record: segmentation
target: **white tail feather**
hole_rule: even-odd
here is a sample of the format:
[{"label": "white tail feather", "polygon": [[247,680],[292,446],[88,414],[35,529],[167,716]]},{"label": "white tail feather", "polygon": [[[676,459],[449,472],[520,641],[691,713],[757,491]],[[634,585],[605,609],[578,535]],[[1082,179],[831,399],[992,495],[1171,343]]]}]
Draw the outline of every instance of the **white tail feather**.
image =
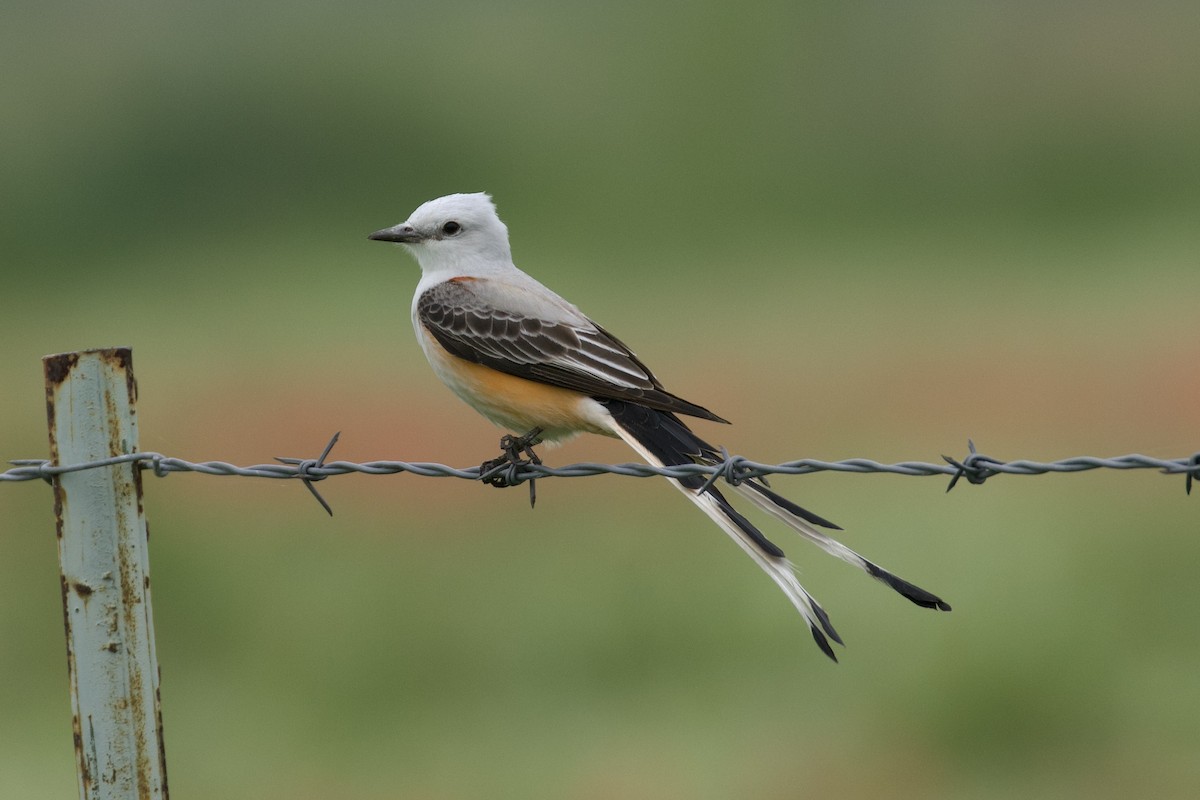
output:
[{"label": "white tail feather", "polygon": [[790,513],[744,483],[734,487],[737,492],[767,513],[783,522],[809,541],[813,543],[826,552],[855,566],[871,574],[867,565],[871,563],[861,555],[821,531],[811,523]]},{"label": "white tail feather", "polygon": [[[677,480],[668,480],[694,503],[733,539],[780,588],[803,617],[816,637],[826,627],[821,620],[824,614],[816,600],[807,592],[797,579],[792,564],[787,559],[766,554],[740,529],[727,518],[714,498],[684,486]],[[663,462],[646,449],[635,437],[613,420],[610,425],[612,430],[643,457],[648,463],[661,467]]]},{"label": "white tail feather", "polygon": [[783,522],[826,552],[860,568],[869,575],[918,605],[923,607],[949,611],[951,606],[939,597],[889,572],[817,529],[812,523],[781,506],[771,497],[765,495],[752,485],[742,484],[735,487],[738,492],[760,508]]}]

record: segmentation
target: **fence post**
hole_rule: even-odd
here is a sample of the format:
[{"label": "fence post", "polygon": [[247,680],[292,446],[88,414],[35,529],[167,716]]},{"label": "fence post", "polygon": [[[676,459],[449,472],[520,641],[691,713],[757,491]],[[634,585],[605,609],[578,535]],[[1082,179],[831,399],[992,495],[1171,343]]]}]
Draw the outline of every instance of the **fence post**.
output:
[{"label": "fence post", "polygon": [[[166,800],[168,794],[148,571],[147,534],[138,464],[122,465],[58,474],[53,481],[76,756],[81,800]],[[137,452],[136,391],[130,348],[117,348],[50,355],[44,358],[51,461],[57,467]]]}]

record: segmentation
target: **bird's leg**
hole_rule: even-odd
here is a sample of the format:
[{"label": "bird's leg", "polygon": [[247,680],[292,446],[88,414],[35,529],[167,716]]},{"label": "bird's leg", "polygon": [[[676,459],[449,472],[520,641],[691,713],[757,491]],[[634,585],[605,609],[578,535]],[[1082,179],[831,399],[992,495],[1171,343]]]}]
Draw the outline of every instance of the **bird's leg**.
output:
[{"label": "bird's leg", "polygon": [[[486,474],[502,466],[519,466],[530,464],[539,465],[543,463],[532,448],[541,442],[542,428],[535,428],[520,437],[505,434],[501,439],[499,445],[504,455],[484,462],[480,466],[481,480],[494,487],[505,488],[516,484],[509,480],[508,469],[490,476]],[[535,479],[530,478],[529,483],[531,508],[536,501]]]}]

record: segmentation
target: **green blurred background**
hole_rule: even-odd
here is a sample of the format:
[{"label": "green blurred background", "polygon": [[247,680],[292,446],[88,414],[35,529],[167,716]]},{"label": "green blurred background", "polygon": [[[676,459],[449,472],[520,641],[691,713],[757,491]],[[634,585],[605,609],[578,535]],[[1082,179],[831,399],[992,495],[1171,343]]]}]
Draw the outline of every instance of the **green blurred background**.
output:
[{"label": "green blurred background", "polygon": [[[389,3],[23,4],[0,13],[1,457],[45,454],[42,354],[119,344],[134,347],[143,450],[244,464],[317,453],[335,429],[344,433],[334,457],[475,463],[492,455],[498,433],[451,397],[425,366],[407,322],[416,264],[364,236],[449,191],[492,191],[511,230],[516,260],[629,342],[671,388],[737,423],[700,429],[734,451],[763,461],[864,456],[889,461],[965,454],[968,436],[994,457],[1043,459],[1134,452],[1174,458],[1200,449],[1200,95],[1195,3],[702,3]],[[777,479],[774,485],[846,527],[848,544],[954,603],[949,616],[923,611],[770,525],[848,641],[839,666],[825,661],[780,593],[725,537],[661,481],[607,477],[542,482],[535,512],[522,489],[501,493],[457,480],[353,476],[324,483],[332,520],[295,484],[186,475],[146,480],[169,777],[175,798],[397,798],[1194,797],[1199,785],[1200,503],[1177,478],[1134,472],[1001,479],[944,494],[944,480],[839,474]],[[50,490],[36,482],[0,486],[0,798],[61,798],[76,793]],[[617,443],[586,438],[547,454],[551,463],[631,460]]]}]

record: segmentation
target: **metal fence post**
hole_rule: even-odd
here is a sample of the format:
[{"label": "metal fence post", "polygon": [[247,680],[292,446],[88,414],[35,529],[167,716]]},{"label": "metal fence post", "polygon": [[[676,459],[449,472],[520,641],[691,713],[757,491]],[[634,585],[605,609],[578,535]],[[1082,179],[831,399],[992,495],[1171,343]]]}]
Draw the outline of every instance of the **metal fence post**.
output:
[{"label": "metal fence post", "polygon": [[[53,479],[76,758],[82,800],[166,800],[168,794],[148,571],[147,531],[142,502],[142,484],[137,463],[59,474]],[[56,467],[137,452],[136,391],[130,349],[118,348],[51,355],[44,358],[51,459]]]}]

